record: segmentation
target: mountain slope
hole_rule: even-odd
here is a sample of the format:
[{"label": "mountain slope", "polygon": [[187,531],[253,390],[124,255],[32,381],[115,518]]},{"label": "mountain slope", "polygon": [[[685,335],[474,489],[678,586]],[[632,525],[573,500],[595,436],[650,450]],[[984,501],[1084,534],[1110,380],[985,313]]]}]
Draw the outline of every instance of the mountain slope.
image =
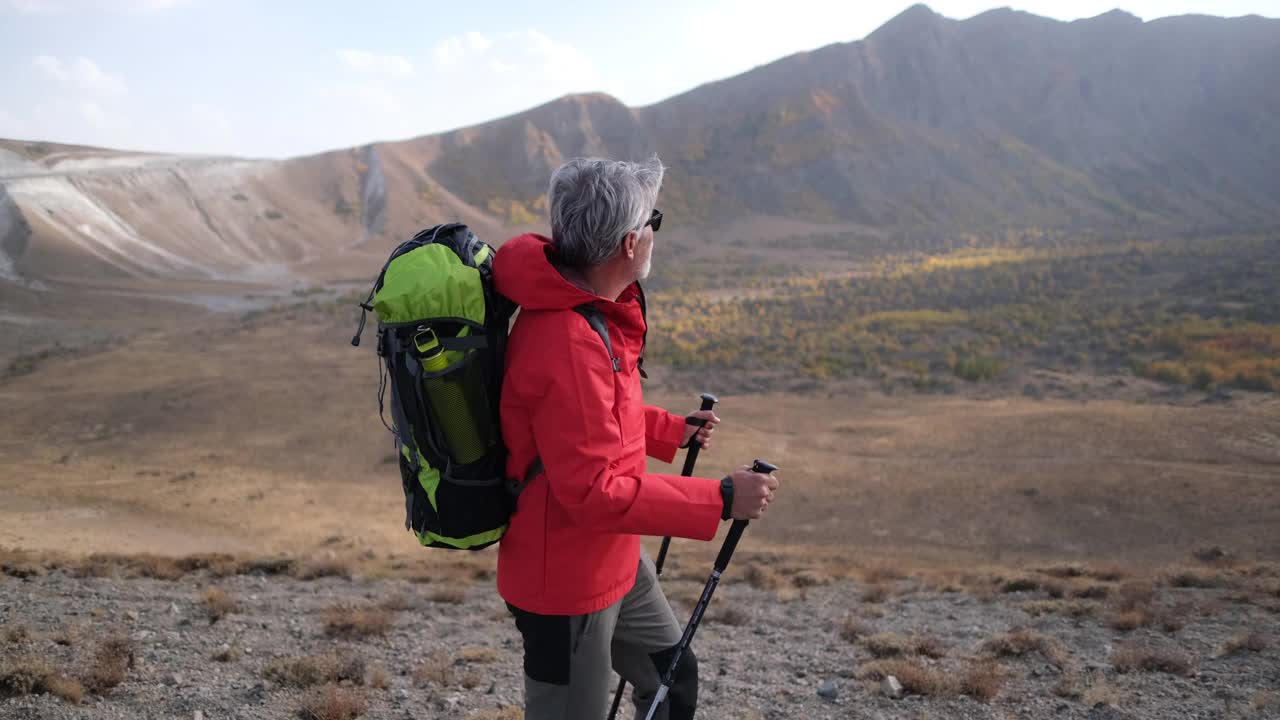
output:
[{"label": "mountain slope", "polygon": [[0,275],[49,280],[190,278],[303,282],[366,275],[369,258],[426,224],[460,218],[496,241],[510,228],[540,224],[548,173],[567,157],[584,154],[634,158],[657,152],[670,167],[663,203],[676,229],[693,225],[716,229],[757,215],[932,234],[988,234],[1007,228],[1109,229],[1131,233],[1220,232],[1280,226],[1280,49],[1280,21],[1258,18],[1175,17],[1144,23],[1120,10],[1068,24],[1002,8],[959,22],[915,5],[863,40],[801,53],[643,108],[632,109],[604,94],[566,97],[522,113],[453,132],[281,161],[149,155],[0,140]]}]

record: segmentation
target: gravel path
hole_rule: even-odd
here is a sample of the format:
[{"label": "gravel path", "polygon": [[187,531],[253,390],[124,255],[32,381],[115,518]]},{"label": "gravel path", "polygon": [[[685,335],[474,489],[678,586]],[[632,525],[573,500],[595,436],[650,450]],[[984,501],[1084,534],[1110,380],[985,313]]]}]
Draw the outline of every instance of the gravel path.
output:
[{"label": "gravel path", "polygon": [[[1034,616],[1027,609],[1054,603],[1040,590],[987,594],[927,590],[910,579],[891,582],[889,596],[880,602],[864,601],[865,585],[844,580],[781,594],[752,587],[738,574],[723,585],[696,642],[701,668],[701,718],[1247,718],[1280,717],[1280,616],[1272,599],[1228,589],[1160,588],[1155,602],[1180,617],[1179,630],[1151,626],[1124,633],[1105,624],[1103,607],[1078,619],[1056,612]],[[0,675],[0,718],[205,718],[293,718],[309,692],[266,677],[266,666],[280,659],[334,653],[364,661],[363,675],[354,691],[367,699],[369,718],[516,718],[521,696],[519,638],[488,578],[464,587],[395,580],[239,576],[215,579],[196,574],[177,580],[76,578],[59,571],[24,579],[0,576],[0,666],[40,656],[71,676],[84,677],[99,639],[116,628],[133,640],[137,660],[123,682],[102,696],[91,694],[78,706],[48,694],[5,698]],[[859,669],[872,660],[867,637],[880,633],[932,638],[942,658],[918,660],[955,678],[977,663],[983,641],[1020,627],[1061,642],[1062,653],[1035,652],[997,659],[1004,682],[991,703],[964,696],[888,698]],[[1136,641],[1182,652],[1194,665],[1186,676],[1161,672],[1116,672],[1111,655],[1123,643]],[[343,638],[326,633],[327,613],[337,605],[392,610],[367,616],[392,618],[385,634]],[[682,616],[701,583],[678,576],[663,583]],[[211,585],[224,591],[237,608],[212,624],[204,597]],[[1263,647],[1216,658],[1225,642],[1252,633]],[[1114,705],[1087,705],[1101,697]]]}]

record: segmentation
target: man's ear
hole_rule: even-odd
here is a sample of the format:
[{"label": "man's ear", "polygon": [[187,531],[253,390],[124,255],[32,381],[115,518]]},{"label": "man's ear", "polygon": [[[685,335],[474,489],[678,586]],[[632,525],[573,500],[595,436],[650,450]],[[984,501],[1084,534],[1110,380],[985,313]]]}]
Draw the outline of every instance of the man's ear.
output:
[{"label": "man's ear", "polygon": [[635,231],[630,231],[624,236],[623,247],[624,254],[629,260],[635,258],[636,250],[638,244],[639,234]]}]

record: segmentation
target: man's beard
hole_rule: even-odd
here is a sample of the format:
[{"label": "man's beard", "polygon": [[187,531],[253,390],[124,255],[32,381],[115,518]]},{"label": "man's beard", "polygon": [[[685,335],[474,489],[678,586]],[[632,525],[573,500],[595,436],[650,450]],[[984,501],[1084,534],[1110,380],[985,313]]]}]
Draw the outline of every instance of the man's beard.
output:
[{"label": "man's beard", "polygon": [[638,274],[637,280],[645,280],[649,276],[652,262],[652,247]]}]

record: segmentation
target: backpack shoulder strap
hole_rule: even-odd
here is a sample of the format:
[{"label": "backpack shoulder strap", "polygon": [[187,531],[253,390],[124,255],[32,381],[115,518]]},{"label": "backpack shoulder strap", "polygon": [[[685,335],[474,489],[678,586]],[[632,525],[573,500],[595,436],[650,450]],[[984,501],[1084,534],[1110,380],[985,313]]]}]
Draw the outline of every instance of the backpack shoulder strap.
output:
[{"label": "backpack shoulder strap", "polygon": [[[613,354],[611,340],[609,336],[607,323],[602,313],[593,304],[582,304],[572,309],[585,318],[590,326],[601,337],[615,373],[621,371],[621,360]],[[522,481],[508,481],[508,489],[512,496],[518,496],[529,483],[538,475],[546,470],[539,456],[535,456],[527,469]]]},{"label": "backpack shoulder strap", "polygon": [[573,308],[575,312],[583,316],[594,331],[601,337],[610,360],[614,372],[622,372],[621,359],[614,355],[606,321],[603,314],[592,304],[583,304]]}]

